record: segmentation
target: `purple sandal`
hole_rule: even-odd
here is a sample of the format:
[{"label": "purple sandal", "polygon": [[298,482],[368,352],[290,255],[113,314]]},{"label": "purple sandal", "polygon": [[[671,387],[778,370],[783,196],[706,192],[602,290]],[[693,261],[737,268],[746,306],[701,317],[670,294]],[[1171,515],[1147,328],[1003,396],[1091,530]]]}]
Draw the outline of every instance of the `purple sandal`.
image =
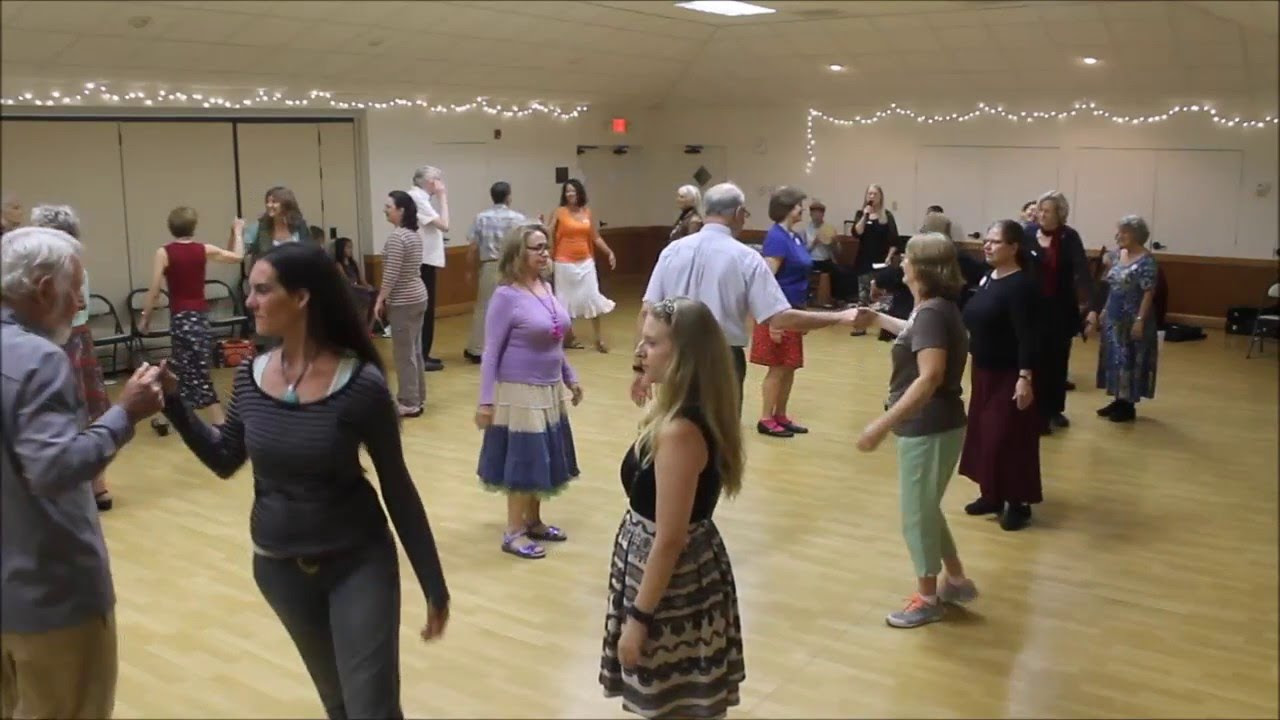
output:
[{"label": "purple sandal", "polygon": [[540,559],[546,556],[545,549],[536,543],[520,546],[514,545],[515,541],[523,537],[527,537],[533,539],[528,533],[523,532],[511,534],[504,534],[501,548],[503,552],[525,559]]},{"label": "purple sandal", "polygon": [[545,524],[542,524],[544,529],[538,530],[532,525],[527,529],[526,533],[528,537],[534,540],[552,542],[563,542],[567,540],[567,534],[558,527]]}]

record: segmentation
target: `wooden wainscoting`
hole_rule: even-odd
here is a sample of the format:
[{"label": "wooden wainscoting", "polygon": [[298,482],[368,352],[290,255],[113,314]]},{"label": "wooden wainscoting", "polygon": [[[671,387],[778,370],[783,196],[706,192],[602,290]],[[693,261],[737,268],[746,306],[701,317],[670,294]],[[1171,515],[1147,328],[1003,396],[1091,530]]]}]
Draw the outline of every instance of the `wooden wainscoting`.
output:
[{"label": "wooden wainscoting", "polygon": [[[1169,286],[1168,314],[1172,320],[1210,327],[1222,327],[1228,308],[1236,306],[1265,306],[1271,303],[1266,296],[1267,289],[1280,278],[1280,263],[1274,260],[1202,256],[1156,253]],[[603,257],[596,258],[602,291],[607,295],[622,281],[648,277],[667,241],[670,228],[666,226],[633,226],[603,229],[602,235],[616,254],[617,267],[611,270]],[[466,261],[466,247],[457,246],[446,249],[446,266],[437,279],[437,317],[468,313],[475,298],[475,278]],[[837,235],[840,263],[852,264],[859,241],[847,235]],[[372,285],[379,286],[383,259],[377,255],[365,255],[366,274]],[[740,237],[743,242],[757,244],[763,242],[764,230],[744,230]],[[959,243],[968,252],[981,256],[981,245],[976,240]],[[1092,262],[1098,262],[1099,250],[1091,249],[1087,252]]]},{"label": "wooden wainscoting", "polygon": [[[446,248],[446,267],[437,272],[436,289],[437,295],[436,314],[438,318],[462,314],[469,312],[475,299],[476,289],[474,274],[467,262],[467,246],[451,246]],[[383,273],[383,256],[371,254],[364,256],[366,278],[373,287],[380,287]]]},{"label": "wooden wainscoting", "polygon": [[1156,258],[1164,272],[1169,286],[1169,300],[1168,313],[1172,320],[1208,327],[1223,327],[1228,308],[1238,306],[1261,307],[1274,304],[1275,300],[1266,298],[1267,289],[1279,280],[1280,264],[1276,260],[1214,257],[1157,253]]}]

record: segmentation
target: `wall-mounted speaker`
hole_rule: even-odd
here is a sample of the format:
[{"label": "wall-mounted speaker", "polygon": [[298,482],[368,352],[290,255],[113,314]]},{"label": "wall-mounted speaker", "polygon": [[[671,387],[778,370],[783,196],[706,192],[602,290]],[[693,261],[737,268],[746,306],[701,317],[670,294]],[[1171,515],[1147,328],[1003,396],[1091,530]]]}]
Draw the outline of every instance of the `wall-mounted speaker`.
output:
[{"label": "wall-mounted speaker", "polygon": [[562,185],[570,180],[569,167],[555,167],[555,183]]}]

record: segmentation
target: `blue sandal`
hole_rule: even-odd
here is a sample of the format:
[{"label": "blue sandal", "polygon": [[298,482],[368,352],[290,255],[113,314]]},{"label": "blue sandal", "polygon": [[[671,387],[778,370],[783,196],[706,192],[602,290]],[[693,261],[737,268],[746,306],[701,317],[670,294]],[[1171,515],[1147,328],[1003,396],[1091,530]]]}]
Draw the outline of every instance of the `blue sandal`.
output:
[{"label": "blue sandal", "polygon": [[521,546],[517,546],[513,543],[523,537],[532,539],[526,532],[510,534],[504,534],[501,548],[503,552],[525,559],[540,559],[545,557],[546,553],[544,548],[536,543],[532,543]]},{"label": "blue sandal", "polygon": [[563,542],[567,540],[567,534],[557,527],[542,523],[543,529],[537,530],[532,524],[526,531],[527,536],[531,539],[540,541],[557,542]]}]

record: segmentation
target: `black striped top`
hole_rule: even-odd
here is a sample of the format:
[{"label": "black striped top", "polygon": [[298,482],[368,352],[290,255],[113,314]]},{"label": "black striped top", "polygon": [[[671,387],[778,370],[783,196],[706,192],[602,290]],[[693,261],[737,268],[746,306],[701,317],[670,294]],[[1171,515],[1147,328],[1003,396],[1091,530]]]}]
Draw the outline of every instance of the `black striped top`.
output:
[{"label": "black striped top", "polygon": [[383,375],[373,365],[361,364],[346,383],[324,399],[294,405],[267,395],[253,378],[250,362],[237,370],[224,426],[210,427],[176,396],[167,396],[165,413],[193,453],[219,477],[228,478],[251,459],[255,489],[249,529],[255,545],[270,556],[309,558],[355,548],[386,533],[387,516],[359,461],[359,447],[365,445],[376,471],[387,510],[428,602],[434,607],[447,607],[449,596],[427,514],[404,461],[395,406]]}]

